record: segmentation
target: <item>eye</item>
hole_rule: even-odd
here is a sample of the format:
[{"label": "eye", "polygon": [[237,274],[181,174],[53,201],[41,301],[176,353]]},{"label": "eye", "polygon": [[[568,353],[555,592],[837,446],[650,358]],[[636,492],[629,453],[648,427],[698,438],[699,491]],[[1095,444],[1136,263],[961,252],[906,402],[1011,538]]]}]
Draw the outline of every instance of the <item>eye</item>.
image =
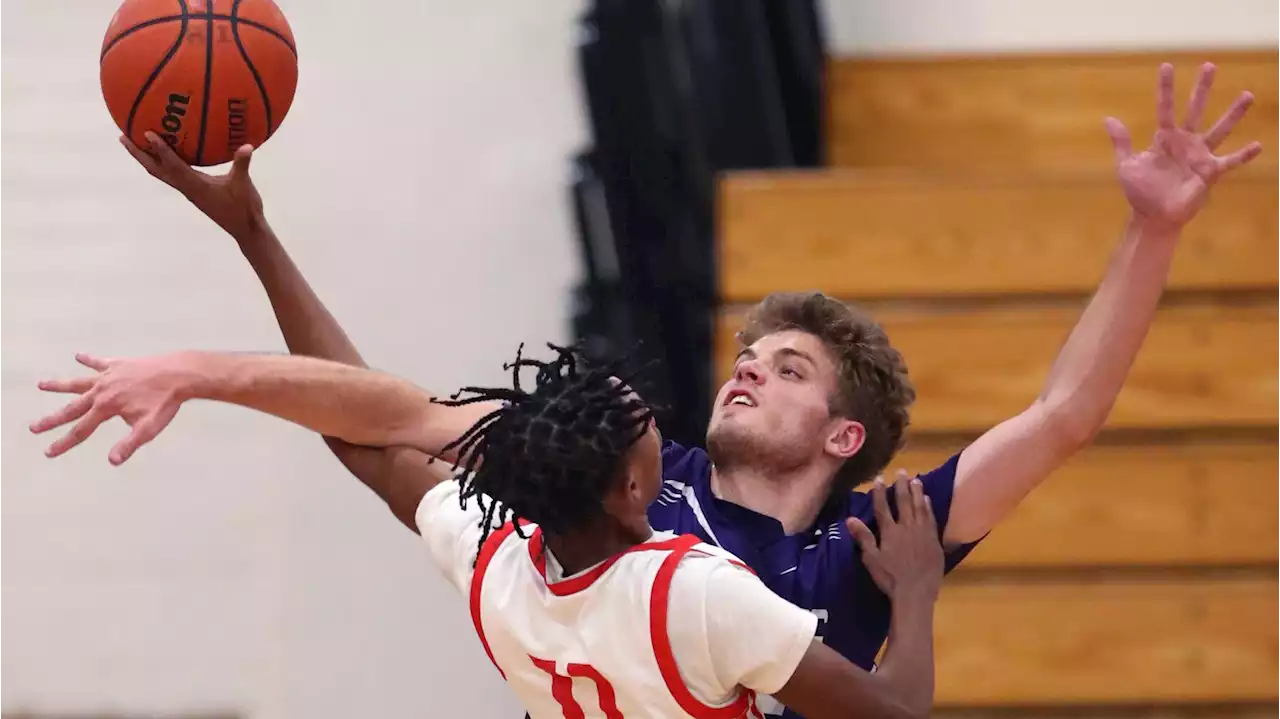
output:
[{"label": "eye", "polygon": [[797,379],[801,378],[800,374],[794,367],[784,366],[780,369],[779,374],[785,377],[789,377]]}]

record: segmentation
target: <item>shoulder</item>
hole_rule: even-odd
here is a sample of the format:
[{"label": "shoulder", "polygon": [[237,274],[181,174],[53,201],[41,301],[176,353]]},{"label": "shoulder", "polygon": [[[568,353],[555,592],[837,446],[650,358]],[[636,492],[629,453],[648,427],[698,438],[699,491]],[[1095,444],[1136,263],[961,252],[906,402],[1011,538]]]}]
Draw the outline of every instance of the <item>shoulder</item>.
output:
[{"label": "shoulder", "polygon": [[920,479],[924,483],[926,491],[945,489],[949,490],[953,488],[960,458],[962,452],[956,452],[951,456],[940,466],[920,475]]},{"label": "shoulder", "polygon": [[668,440],[662,447],[662,474],[663,482],[661,492],[649,509],[650,520],[657,529],[677,529],[682,527],[681,519],[687,515],[691,499],[709,483],[710,473],[710,462],[705,452],[697,448],[688,448]]},{"label": "shoulder", "polygon": [[732,553],[719,547],[700,542],[684,553],[670,578],[669,594],[672,607],[680,607],[689,610],[696,608],[706,612],[725,612],[724,605],[751,601],[759,595],[771,600],[780,598],[762,582],[751,568]]},{"label": "shoulder", "polygon": [[816,635],[818,616],[795,605],[775,593],[729,553],[703,544],[687,554],[673,578],[667,627],[673,652],[679,661],[680,674],[695,693],[705,697],[722,697],[739,685],[769,694],[786,683]]},{"label": "shoulder", "polygon": [[727,571],[744,571],[750,574],[755,574],[739,557],[727,550],[701,540],[696,534],[665,530],[656,530],[648,545],[664,551],[653,553],[663,562],[676,561],[678,567],[673,574],[690,576],[698,574],[708,575],[721,568]]},{"label": "shoulder", "polygon": [[457,523],[457,516],[466,511],[459,499],[460,487],[458,481],[444,481],[424,493],[415,511],[415,521],[421,535],[430,541],[430,536],[442,521]]},{"label": "shoulder", "polygon": [[718,568],[724,571],[742,571],[754,575],[755,572],[734,554],[724,549],[704,542],[700,542],[692,548],[686,556],[686,560],[703,560],[700,565],[710,571]]},{"label": "shoulder", "polygon": [[[917,475],[921,481],[926,495],[932,503],[940,525],[944,524],[949,511],[954,488],[958,464],[961,453],[957,451],[941,465],[922,474]],[[845,517],[857,517],[865,521],[869,518],[873,518],[873,509],[869,492],[870,488],[869,483],[850,493],[847,499],[839,508],[845,512]]]}]

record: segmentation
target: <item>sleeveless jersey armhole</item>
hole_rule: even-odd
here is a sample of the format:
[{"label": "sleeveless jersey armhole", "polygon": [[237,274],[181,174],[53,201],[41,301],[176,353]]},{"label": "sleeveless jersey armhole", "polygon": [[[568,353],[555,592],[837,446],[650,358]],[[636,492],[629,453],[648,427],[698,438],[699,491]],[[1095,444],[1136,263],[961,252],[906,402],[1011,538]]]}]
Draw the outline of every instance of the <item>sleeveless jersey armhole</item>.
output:
[{"label": "sleeveless jersey armhole", "polygon": [[693,695],[680,675],[670,639],[668,628],[670,591],[674,574],[681,561],[700,541],[697,537],[683,534],[660,566],[652,587],[650,613],[650,634],[654,652],[661,675],[668,690],[683,710],[696,719],[737,719],[747,715],[748,710],[753,708],[752,693],[744,688],[731,704],[721,707],[710,706],[702,702]]},{"label": "sleeveless jersey armhole", "polygon": [[481,598],[482,584],[489,565],[501,544],[515,531],[515,523],[508,522],[499,529],[491,534],[485,541],[479,552],[471,583],[469,595],[469,607],[474,628],[488,657],[505,680],[505,674],[494,658],[484,631],[481,618]]}]

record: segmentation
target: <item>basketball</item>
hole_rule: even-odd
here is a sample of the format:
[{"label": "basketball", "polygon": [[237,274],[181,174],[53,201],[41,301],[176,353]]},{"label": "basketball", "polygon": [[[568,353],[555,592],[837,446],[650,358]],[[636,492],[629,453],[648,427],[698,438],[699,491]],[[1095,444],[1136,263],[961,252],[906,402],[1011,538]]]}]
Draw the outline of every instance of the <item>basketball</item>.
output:
[{"label": "basketball", "polygon": [[112,18],[103,41],[100,57],[100,81],[105,102],[117,127],[138,146],[146,147],[145,131],[155,131],[190,165],[211,166],[231,161],[237,148],[247,143],[259,148],[279,127],[291,106],[297,83],[296,45],[286,18],[272,0],[125,0]]}]

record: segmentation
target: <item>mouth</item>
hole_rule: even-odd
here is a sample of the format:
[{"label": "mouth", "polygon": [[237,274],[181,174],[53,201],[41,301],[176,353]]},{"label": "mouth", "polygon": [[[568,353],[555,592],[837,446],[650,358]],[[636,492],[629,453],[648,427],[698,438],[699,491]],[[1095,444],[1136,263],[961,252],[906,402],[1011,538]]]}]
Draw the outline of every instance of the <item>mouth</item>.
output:
[{"label": "mouth", "polygon": [[739,406],[756,407],[757,405],[754,397],[748,392],[742,389],[735,389],[728,393],[722,406]]}]

